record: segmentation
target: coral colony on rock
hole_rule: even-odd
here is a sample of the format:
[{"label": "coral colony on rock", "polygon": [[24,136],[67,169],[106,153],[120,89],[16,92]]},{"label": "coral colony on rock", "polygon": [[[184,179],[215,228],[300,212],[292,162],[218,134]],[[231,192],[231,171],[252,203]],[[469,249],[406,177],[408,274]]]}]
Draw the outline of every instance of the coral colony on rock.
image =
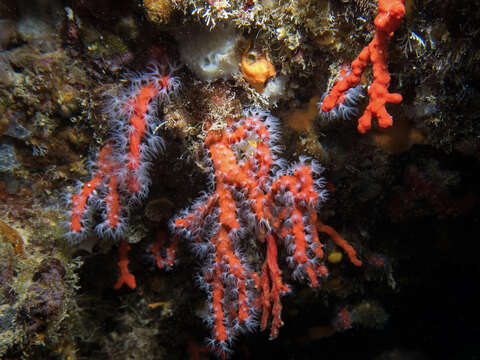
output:
[{"label": "coral colony on rock", "polygon": [[93,176],[91,180],[81,186],[81,190],[72,196],[71,204],[70,229],[68,236],[73,237],[83,236],[85,231],[89,230],[94,209],[103,212],[104,221],[94,227],[100,236],[107,236],[115,238],[122,236],[128,224],[126,219],[130,207],[147,195],[150,182],[148,171],[150,161],[164,146],[164,141],[160,136],[153,134],[161,123],[156,114],[158,106],[165,102],[170,101],[170,97],[178,92],[179,80],[173,76],[171,67],[166,64],[150,64],[150,71],[131,79],[131,87],[121,96],[111,98],[108,105],[104,110],[109,118],[110,126],[109,130],[110,138],[105,146],[100,150],[98,158],[93,166]]},{"label": "coral colony on rock", "polygon": [[[452,347],[439,352],[438,344],[446,343],[435,311],[440,310],[447,327],[469,329],[467,317],[445,315],[445,303],[434,306],[447,293],[457,293],[472,272],[473,255],[456,256],[455,238],[472,238],[478,195],[480,138],[477,39],[480,35],[478,7],[466,1],[457,3],[407,0],[344,1],[318,0],[158,0],[103,2],[76,0],[61,2],[7,0],[0,5],[0,303],[0,358],[5,359],[154,359],[261,358],[310,359],[335,352],[336,359],[351,358],[351,348],[364,359],[455,358],[457,347],[470,356],[470,331],[449,338]],[[468,301],[456,295],[457,308],[470,308]],[[439,266],[424,267],[433,255]]]},{"label": "coral colony on rock", "polygon": [[[316,218],[320,203],[326,199],[326,192],[322,178],[314,179],[322,170],[318,164],[305,158],[300,163],[287,167],[283,160],[275,157],[275,139],[279,138],[276,120],[263,111],[247,110],[241,119],[227,119],[227,128],[209,130],[205,139],[213,172],[210,192],[195,202],[190,210],[173,220],[173,227],[194,242],[193,248],[204,264],[198,277],[199,284],[208,293],[209,311],[205,322],[213,328],[211,344],[222,356],[229,352],[228,346],[241,330],[253,330],[256,325],[256,312],[261,310],[261,330],[266,329],[270,312],[272,316],[270,336],[275,339],[282,324],[280,296],[290,293],[289,286],[283,283],[277,259],[277,243],[283,243],[288,254],[287,262],[293,270],[293,278],[306,279],[312,287],[317,287],[319,278],[328,276],[328,270],[323,262],[324,255],[317,231],[322,231],[324,225]],[[259,276],[248,263],[243,250],[249,237],[257,238],[266,245],[266,256]],[[353,248],[337,235],[332,237],[348,254],[355,265],[362,265]],[[276,177],[272,179],[272,172],[277,173]]]}]

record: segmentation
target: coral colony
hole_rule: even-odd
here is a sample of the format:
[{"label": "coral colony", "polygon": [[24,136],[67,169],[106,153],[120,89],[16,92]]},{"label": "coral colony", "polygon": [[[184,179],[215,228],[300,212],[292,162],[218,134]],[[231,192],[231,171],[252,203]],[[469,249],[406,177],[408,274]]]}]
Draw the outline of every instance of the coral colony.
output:
[{"label": "coral colony", "polygon": [[111,140],[101,149],[97,160],[94,166],[93,178],[88,182],[83,184],[80,192],[72,196],[72,209],[69,235],[74,238],[80,237],[91,228],[90,220],[93,210],[100,210],[103,214],[105,220],[94,228],[102,236],[120,237],[127,227],[126,220],[128,213],[128,204],[146,196],[150,181],[147,173],[150,159],[163,147],[163,139],[153,133],[159,123],[155,113],[156,108],[154,102],[161,103],[168,100],[178,90],[179,80],[171,75],[171,69],[164,65],[152,64],[148,73],[131,79],[132,86],[123,96],[113,98],[105,111],[110,115],[112,130]]},{"label": "coral colony", "polygon": [[[210,344],[222,355],[228,352],[228,346],[241,330],[250,330],[256,327],[256,312],[261,311],[260,328],[265,330],[270,315],[272,316],[270,336],[275,339],[282,324],[280,297],[291,290],[283,281],[277,261],[277,243],[283,243],[288,254],[287,261],[292,269],[294,278],[308,281],[312,287],[318,287],[318,279],[328,275],[328,269],[323,263],[323,246],[318,239],[318,230],[331,235],[336,244],[345,250],[354,264],[360,267],[361,263],[352,247],[331,228],[324,225],[317,219],[317,210],[327,194],[323,186],[323,179],[318,177],[321,167],[312,160],[303,157],[298,164],[285,168],[285,161],[276,157],[277,148],[275,142],[279,137],[276,119],[263,111],[247,110],[241,119],[227,119],[227,128],[223,130],[210,130],[204,140],[211,160],[212,176],[211,191],[198,200],[178,218],[173,220],[174,229],[192,240],[194,250],[202,260],[203,265],[198,278],[199,285],[208,293],[209,313],[204,321],[213,329]],[[255,271],[244,252],[248,239],[253,237],[266,244],[266,256],[259,276]],[[272,172],[278,173],[276,177],[271,176]]]},{"label": "coral colony", "polygon": [[369,103],[363,114],[358,120],[358,131],[363,134],[370,129],[372,116],[377,117],[380,128],[386,128],[392,126],[393,122],[392,118],[388,113],[385,106],[388,102],[397,104],[402,101],[402,95],[394,93],[389,93],[390,77],[387,65],[387,49],[390,38],[398,27],[405,13],[404,0],[378,0],[378,14],[374,20],[375,32],[373,40],[360,53],[351,65],[351,71],[346,75],[341,75],[321,105],[321,111],[327,113],[336,109],[344,113],[342,109],[354,102],[356,89],[360,82],[362,74],[370,61],[372,63],[373,75],[374,79],[368,90],[370,98]]},{"label": "coral colony", "polygon": [[[259,325],[262,330],[267,328],[270,319],[270,337],[276,338],[282,325],[281,314],[282,308],[281,297],[292,290],[284,281],[278,262],[278,244],[283,245],[294,279],[307,282],[311,287],[318,288],[320,279],[328,276],[328,270],[323,260],[324,254],[319,232],[329,235],[337,246],[343,249],[354,266],[362,266],[353,247],[332,228],[322,223],[317,217],[317,212],[327,193],[320,175],[322,168],[313,159],[301,158],[299,163],[287,167],[286,161],[277,157],[280,147],[276,144],[280,138],[277,119],[262,110],[246,109],[242,117],[222,119],[224,126],[206,126],[205,146],[211,173],[209,190],[170,223],[175,238],[162,257],[165,235],[160,234],[155,245],[150,248],[159,268],[172,267],[180,238],[188,239],[195,254],[202,262],[196,281],[207,294],[208,312],[204,320],[212,330],[210,344],[221,356],[227,356],[233,341],[240,332],[253,330]],[[131,80],[131,89],[122,96],[113,100],[107,110],[112,120],[112,138],[100,151],[90,179],[72,199],[70,233],[76,239],[92,229],[92,213],[100,211],[104,222],[94,227],[100,236],[121,237],[127,226],[128,207],[147,194],[149,184],[148,169],[149,160],[163,147],[163,140],[153,132],[159,122],[155,114],[156,107],[177,92],[180,83],[165,66],[153,65],[148,73]],[[358,124],[358,131],[363,133],[370,129],[372,115],[378,118],[380,127],[390,127],[393,121],[385,108],[386,103],[399,103],[402,99],[401,95],[388,92],[390,79],[386,63],[388,42],[406,12],[402,0],[379,0],[373,40],[343,73],[321,105],[322,112],[338,110],[348,115],[348,110],[341,107],[352,103],[358,95],[360,78],[368,62],[372,62],[374,79],[369,89],[370,101]],[[130,246],[127,241],[120,241],[118,266],[121,275],[114,287],[118,289],[124,284],[133,289],[136,287],[135,278],[128,270]],[[263,264],[258,270],[250,254],[252,241],[259,241],[258,249],[265,249]]]}]

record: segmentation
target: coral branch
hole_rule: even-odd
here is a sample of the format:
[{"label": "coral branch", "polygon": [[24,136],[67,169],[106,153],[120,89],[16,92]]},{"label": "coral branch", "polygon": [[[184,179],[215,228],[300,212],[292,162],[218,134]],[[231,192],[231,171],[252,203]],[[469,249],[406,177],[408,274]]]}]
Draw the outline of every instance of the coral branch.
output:
[{"label": "coral branch", "polygon": [[262,307],[261,330],[265,330],[266,329],[271,307],[271,303],[273,303],[272,316],[271,332],[270,336],[272,339],[278,337],[279,329],[283,324],[281,317],[282,305],[279,297],[290,292],[289,287],[283,283],[281,276],[282,273],[278,266],[277,259],[277,246],[276,241],[272,234],[268,234],[266,237],[267,247],[267,253],[265,262],[262,268],[261,278],[262,280]]},{"label": "coral branch", "polygon": [[362,262],[357,258],[355,249],[344,239],[342,238],[336,230],[329,226],[324,224],[319,220],[317,220],[317,230],[321,232],[325,233],[331,237],[335,243],[345,251],[349,257],[350,261],[356,266],[361,266]]},{"label": "coral branch", "polygon": [[72,211],[70,225],[71,232],[81,234],[84,230],[83,220],[84,220],[88,205],[92,196],[95,195],[99,187],[100,187],[108,182],[109,195],[106,198],[106,212],[109,226],[113,229],[117,228],[119,221],[118,212],[119,210],[118,195],[116,187],[116,172],[119,166],[118,162],[112,156],[112,144],[110,143],[101,148],[96,164],[97,170],[91,180],[83,185],[82,190],[77,194],[73,195],[72,200]]},{"label": "coral branch", "polygon": [[386,128],[392,126],[393,121],[391,116],[388,113],[385,106],[388,102],[397,104],[402,101],[402,95],[395,93],[389,93],[390,77],[387,65],[387,50],[389,41],[395,31],[398,27],[405,13],[404,0],[378,0],[378,14],[374,21],[375,27],[375,34],[373,39],[368,46],[363,49],[355,60],[351,63],[351,72],[335,83],[328,96],[326,96],[320,109],[324,112],[328,112],[335,108],[341,102],[344,95],[348,90],[356,87],[360,82],[362,73],[370,61],[372,64],[374,80],[368,91],[370,97],[370,101],[364,113],[359,119],[357,128],[360,133],[364,133],[370,129],[372,116],[377,117],[380,128]]},{"label": "coral branch", "polygon": [[128,253],[131,248],[127,241],[121,241],[118,250],[119,260],[117,263],[120,273],[120,275],[114,287],[115,290],[119,290],[125,283],[130,289],[136,289],[136,283],[134,275],[131,274],[128,268],[129,261],[128,257]]}]

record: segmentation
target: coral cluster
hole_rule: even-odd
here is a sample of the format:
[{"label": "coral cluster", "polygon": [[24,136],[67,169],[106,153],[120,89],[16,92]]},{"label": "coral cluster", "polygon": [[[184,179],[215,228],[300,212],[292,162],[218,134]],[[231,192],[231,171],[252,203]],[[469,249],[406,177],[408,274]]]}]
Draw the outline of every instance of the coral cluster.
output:
[{"label": "coral cluster", "polygon": [[[277,259],[277,243],[283,243],[289,255],[287,261],[292,269],[294,278],[308,280],[312,287],[318,287],[318,280],[328,275],[328,271],[322,260],[324,255],[317,230],[332,234],[338,245],[346,249],[355,265],[361,265],[354,250],[334,231],[322,224],[317,228],[317,209],[326,197],[322,178],[317,178],[322,170],[315,162],[304,159],[298,164],[286,168],[284,160],[276,157],[279,148],[275,143],[279,137],[277,120],[267,113],[256,110],[247,110],[242,118],[227,118],[227,128],[219,130],[214,128],[207,132],[204,145],[208,148],[212,169],[210,191],[195,202],[193,206],[173,222],[173,228],[193,241],[193,249],[202,260],[203,266],[197,281],[208,293],[209,313],[205,320],[213,329],[211,344],[222,354],[228,352],[228,346],[242,329],[252,330],[256,326],[255,313],[261,309],[261,328],[266,329],[268,318],[272,314],[271,338],[276,338],[282,323],[280,298],[291,290],[283,281]],[[259,276],[249,263],[245,250],[248,245],[244,242],[252,237],[266,244],[265,260]],[[271,172],[278,174],[273,179]]]},{"label": "coral cluster", "polygon": [[132,86],[124,96],[112,98],[110,106],[106,110],[111,118],[111,140],[100,151],[95,166],[93,178],[82,186],[80,191],[72,196],[72,212],[70,226],[70,234],[74,237],[83,236],[86,231],[90,230],[90,218],[95,210],[104,211],[105,221],[95,227],[99,234],[117,237],[124,232],[126,226],[125,222],[129,207],[135,199],[145,197],[148,191],[149,179],[147,172],[150,159],[157,154],[164,144],[162,138],[154,134],[159,123],[155,114],[156,110],[156,102],[168,101],[170,96],[178,90],[179,82],[165,66],[152,65],[151,71],[131,80]]}]

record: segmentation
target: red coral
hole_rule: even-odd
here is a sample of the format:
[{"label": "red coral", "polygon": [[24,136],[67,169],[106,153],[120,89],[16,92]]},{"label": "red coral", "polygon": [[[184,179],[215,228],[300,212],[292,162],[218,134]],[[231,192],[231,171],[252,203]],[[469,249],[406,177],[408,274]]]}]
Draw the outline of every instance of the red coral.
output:
[{"label": "red coral", "polygon": [[352,328],[352,320],[350,311],[348,310],[346,306],[343,306],[339,311],[333,325],[336,330],[339,331],[344,331]]},{"label": "red coral", "polygon": [[[237,119],[227,119],[227,128],[223,130],[209,130],[204,143],[208,149],[214,173],[211,193],[204,196],[172,223],[176,231],[192,239],[194,250],[202,259],[204,265],[197,281],[208,292],[209,314],[205,320],[213,329],[213,338],[211,344],[223,356],[229,351],[228,346],[241,329],[250,330],[256,326],[256,309],[262,309],[261,328],[265,329],[271,314],[271,338],[277,337],[279,329],[282,325],[280,297],[289,292],[289,287],[283,282],[282,274],[277,261],[278,254],[277,243],[283,242],[289,255],[287,261],[293,270],[293,276],[299,280],[308,279],[312,287],[317,287],[319,278],[327,275],[328,271],[322,261],[323,253],[317,230],[317,207],[326,197],[322,178],[314,180],[314,175],[320,173],[321,169],[313,160],[303,158],[300,163],[285,169],[282,160],[276,158],[275,140],[279,137],[276,120],[268,114],[261,111],[247,111],[244,117]],[[266,243],[266,257],[259,276],[248,262],[244,249],[247,239],[256,237],[261,242]],[[321,231],[334,236],[336,242],[346,250],[355,265],[362,264],[355,256],[355,251],[332,228],[322,225]],[[277,178],[272,177],[271,173],[277,173]]]},{"label": "red coral", "polygon": [[368,46],[363,49],[355,60],[351,64],[352,69],[350,73],[335,83],[329,94],[324,100],[321,107],[322,112],[329,112],[339,104],[343,96],[349,89],[354,88],[360,83],[362,73],[370,61],[372,64],[374,80],[368,91],[370,98],[369,103],[364,113],[359,119],[357,128],[360,133],[364,133],[371,128],[371,120],[373,115],[377,118],[380,127],[385,128],[392,126],[392,118],[388,113],[385,106],[388,103],[400,103],[402,100],[402,95],[395,93],[389,93],[390,77],[387,65],[387,50],[389,41],[395,31],[398,27],[405,13],[404,0],[378,0],[378,14],[374,21],[375,27],[375,34],[373,39]]},{"label": "red coral", "polygon": [[179,241],[179,237],[175,236],[173,240],[170,244],[165,250],[165,256],[162,255],[163,249],[166,241],[166,237],[165,232],[161,231],[157,234],[156,241],[150,248],[150,252],[154,255],[156,264],[159,269],[167,268],[168,269],[174,265],[176,257],[176,253],[178,246]]},{"label": "red coral", "polygon": [[117,181],[117,177],[116,173],[119,167],[118,161],[111,154],[112,148],[112,144],[107,144],[100,151],[96,164],[97,170],[91,180],[83,185],[82,189],[79,193],[72,196],[72,210],[70,224],[70,229],[72,233],[81,234],[84,230],[83,222],[87,211],[87,204],[91,197],[95,195],[99,187],[108,183],[107,187],[108,191],[105,199],[107,211],[106,212],[106,221],[110,229],[118,229],[120,219],[119,214],[120,206],[118,200]]},{"label": "red coral", "polygon": [[88,216],[90,208],[102,211],[106,216],[105,221],[95,227],[100,236],[108,235],[114,237],[121,235],[125,229],[127,209],[129,204],[135,203],[132,198],[141,198],[147,194],[150,181],[148,177],[148,165],[152,155],[158,153],[163,146],[162,138],[154,134],[154,130],[158,125],[158,120],[155,114],[154,103],[168,100],[170,96],[176,92],[179,86],[178,80],[162,65],[152,64],[149,72],[131,80],[131,88],[122,96],[112,98],[110,105],[106,107],[105,111],[110,118],[112,127],[111,131],[112,137],[108,144],[101,149],[95,164],[96,169],[91,180],[84,184],[79,192],[72,196],[72,211],[70,223],[70,233],[74,238],[83,236],[84,232],[89,229]]},{"label": "red coral", "polygon": [[357,266],[361,266],[362,262],[357,258],[355,249],[344,239],[340,235],[336,230],[329,226],[324,224],[319,220],[317,222],[317,230],[324,233],[328,234],[332,239],[335,243],[345,251],[349,257],[350,261]]},{"label": "red coral", "polygon": [[132,289],[136,289],[136,283],[134,275],[131,274],[128,268],[129,261],[128,257],[128,253],[131,248],[127,241],[121,241],[118,250],[119,260],[117,264],[120,272],[120,275],[115,285],[114,284],[114,289],[117,290],[121,288],[125,284]]}]

